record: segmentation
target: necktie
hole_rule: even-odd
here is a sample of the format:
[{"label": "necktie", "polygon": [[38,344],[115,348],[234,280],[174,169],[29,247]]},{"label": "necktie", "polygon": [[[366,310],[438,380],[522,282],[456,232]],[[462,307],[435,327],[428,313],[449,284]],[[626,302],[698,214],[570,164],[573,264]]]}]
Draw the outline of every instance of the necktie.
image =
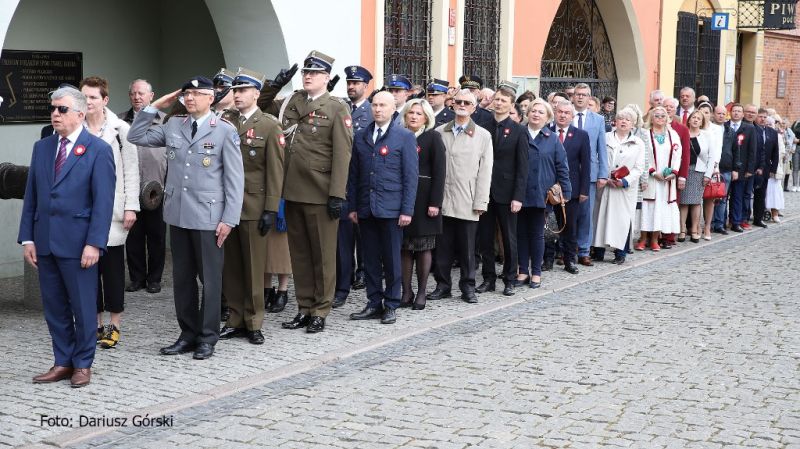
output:
[{"label": "necktie", "polygon": [[564,143],[564,131],[563,129],[559,129],[559,138],[562,144]]},{"label": "necktie", "polygon": [[60,171],[66,160],[66,147],[69,141],[67,138],[62,137],[60,140],[60,145],[58,149],[58,153],[55,166],[55,180],[57,180]]},{"label": "necktie", "polygon": [[459,132],[463,131],[463,127],[459,125],[460,126],[456,126],[455,131],[455,137],[456,137],[461,133]]},{"label": "necktie", "polygon": [[357,108],[356,105],[351,103],[351,116],[354,113]]},{"label": "necktie", "polygon": [[682,124],[683,123],[685,125],[687,121],[688,110],[683,110]]},{"label": "necktie", "polygon": [[583,118],[584,113],[580,112],[579,114],[578,112],[578,128],[582,130],[584,129],[584,125]]},{"label": "necktie", "polygon": [[192,124],[191,138],[194,138],[196,134],[197,130],[197,121],[193,121]]},{"label": "necktie", "polygon": [[501,123],[497,123],[496,131],[494,136],[494,140],[495,146],[499,141],[502,133],[504,129],[504,128],[501,121]]},{"label": "necktie", "polygon": [[377,135],[375,141],[376,144],[380,139],[382,135],[382,130],[383,129],[379,128],[377,130]]}]

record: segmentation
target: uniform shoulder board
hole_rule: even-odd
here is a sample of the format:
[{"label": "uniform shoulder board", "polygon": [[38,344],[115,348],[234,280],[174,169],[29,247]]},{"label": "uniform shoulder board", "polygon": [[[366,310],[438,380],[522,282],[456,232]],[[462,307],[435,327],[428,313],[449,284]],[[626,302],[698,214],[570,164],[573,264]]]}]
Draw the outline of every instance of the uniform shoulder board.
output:
[{"label": "uniform shoulder board", "polygon": [[177,114],[170,117],[171,118],[184,118],[188,117],[188,114]]},{"label": "uniform shoulder board", "polygon": [[227,119],[224,117],[219,117],[220,121],[224,122],[234,127],[235,129],[235,127],[232,122],[231,122]]},{"label": "uniform shoulder board", "polygon": [[330,98],[332,100],[338,101],[340,103],[344,105],[349,107],[349,104],[343,99],[337,96],[335,96],[331,95]]},{"label": "uniform shoulder board", "polygon": [[263,112],[264,117],[266,117],[270,119],[279,124],[280,124],[280,120],[279,122],[278,118],[271,114],[265,112],[264,114]]}]

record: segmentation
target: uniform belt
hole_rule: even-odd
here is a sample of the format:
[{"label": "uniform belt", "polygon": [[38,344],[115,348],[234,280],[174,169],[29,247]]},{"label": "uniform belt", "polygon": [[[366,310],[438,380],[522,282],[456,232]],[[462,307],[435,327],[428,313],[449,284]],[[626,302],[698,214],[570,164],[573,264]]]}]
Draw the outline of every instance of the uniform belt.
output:
[{"label": "uniform belt", "polygon": [[425,178],[430,179],[431,177],[429,176],[419,175],[419,178]]}]

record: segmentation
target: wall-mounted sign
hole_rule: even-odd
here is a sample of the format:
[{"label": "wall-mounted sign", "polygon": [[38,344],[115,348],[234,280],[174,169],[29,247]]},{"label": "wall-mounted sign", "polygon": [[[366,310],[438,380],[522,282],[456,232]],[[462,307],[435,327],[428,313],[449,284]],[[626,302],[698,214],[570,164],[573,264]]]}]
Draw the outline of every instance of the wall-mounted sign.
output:
[{"label": "wall-mounted sign", "polygon": [[778,70],[776,98],[785,98],[786,94],[786,86],[787,82],[786,75],[786,70]]},{"label": "wall-mounted sign", "polygon": [[729,28],[730,18],[730,13],[713,13],[711,20],[711,30],[726,30]]},{"label": "wall-mounted sign", "polygon": [[82,78],[82,52],[59,52],[3,50],[0,56],[0,95],[4,100],[0,108],[0,123],[49,122],[51,117],[47,109],[50,103],[49,94],[64,82],[77,86]]},{"label": "wall-mounted sign", "polygon": [[795,18],[797,4],[796,0],[792,1],[782,0],[764,0],[764,29],[793,29],[796,27]]},{"label": "wall-mounted sign", "polygon": [[451,27],[455,27],[456,25],[456,9],[454,8],[450,8],[449,11],[449,22],[448,26]]}]

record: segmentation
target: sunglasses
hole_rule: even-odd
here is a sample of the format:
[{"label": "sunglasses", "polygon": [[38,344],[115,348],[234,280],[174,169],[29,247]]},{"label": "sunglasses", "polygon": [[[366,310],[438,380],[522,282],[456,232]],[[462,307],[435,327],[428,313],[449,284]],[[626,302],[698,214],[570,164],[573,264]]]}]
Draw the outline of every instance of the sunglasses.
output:
[{"label": "sunglasses", "polygon": [[58,110],[60,114],[67,114],[69,110],[72,110],[79,113],[82,111],[77,110],[77,109],[62,105],[60,106],[49,105],[48,108],[49,113],[51,114],[55,111]]},{"label": "sunglasses", "polygon": [[472,101],[468,100],[454,100],[454,103],[458,105],[472,105]]},{"label": "sunglasses", "polygon": [[665,114],[654,114],[653,117],[656,118],[665,118],[668,116]]}]

